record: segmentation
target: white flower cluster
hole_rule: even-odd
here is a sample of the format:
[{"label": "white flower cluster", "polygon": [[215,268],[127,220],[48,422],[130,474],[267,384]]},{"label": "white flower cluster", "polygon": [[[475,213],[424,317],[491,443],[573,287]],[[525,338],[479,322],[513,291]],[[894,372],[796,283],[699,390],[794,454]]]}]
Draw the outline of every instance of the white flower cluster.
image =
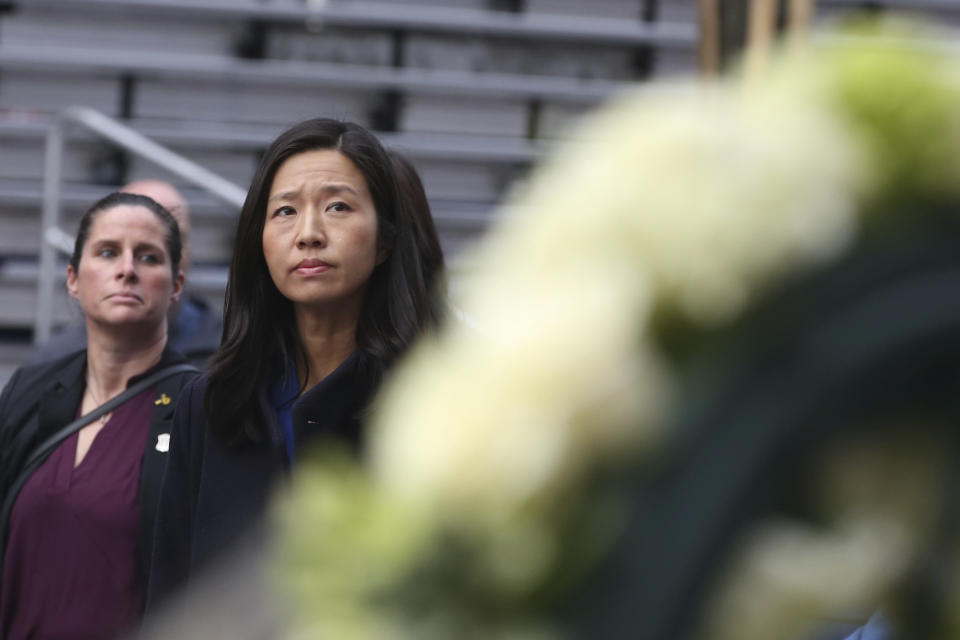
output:
[{"label": "white flower cluster", "polygon": [[[590,483],[592,472],[611,470],[613,461],[654,458],[675,400],[675,365],[657,345],[664,318],[709,330],[726,325],[782,277],[837,257],[856,239],[865,203],[897,206],[918,196],[941,202],[956,197],[960,162],[960,98],[935,59],[880,42],[875,49],[794,52],[761,82],[679,85],[623,97],[584,120],[571,142],[550,158],[503,208],[508,212],[465,261],[471,269],[456,299],[464,317],[419,344],[389,377],[375,409],[369,437],[369,476],[325,462],[297,479],[293,498],[282,507],[283,563],[304,637],[413,638],[455,637],[544,638],[553,634],[539,599],[563,570],[585,568],[619,531],[620,504]],[[698,632],[713,639],[799,637],[822,615],[869,609],[907,563],[925,515],[937,510],[924,501],[936,483],[917,471],[929,468],[927,450],[908,457],[905,446],[892,446],[893,457],[841,457],[833,474],[817,469],[832,497],[818,500],[833,528],[818,530],[783,521],[762,521],[741,540]],[[585,520],[617,521],[566,537],[571,520],[584,515],[584,502],[595,508]],[[901,496],[890,509],[877,496]]]},{"label": "white flower cluster", "polygon": [[372,464],[379,484],[394,494],[449,508],[513,509],[561,491],[586,468],[613,455],[640,450],[657,436],[658,418],[667,405],[670,375],[648,337],[654,312],[667,307],[706,327],[731,319],[767,281],[802,264],[837,255],[855,231],[855,197],[869,179],[853,139],[830,109],[825,86],[799,62],[788,80],[750,88],[728,85],[687,87],[626,97],[589,118],[566,147],[510,202],[511,211],[469,257],[473,272],[460,304],[479,329],[454,325],[415,352],[389,383],[373,429]]}]

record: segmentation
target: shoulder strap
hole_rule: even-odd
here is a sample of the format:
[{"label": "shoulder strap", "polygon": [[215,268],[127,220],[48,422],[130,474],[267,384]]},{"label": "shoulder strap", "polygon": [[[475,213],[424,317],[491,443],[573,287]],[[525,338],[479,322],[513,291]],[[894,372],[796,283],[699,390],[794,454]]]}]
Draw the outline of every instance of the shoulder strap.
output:
[{"label": "shoulder strap", "polygon": [[123,403],[159,382],[165,379],[181,373],[194,372],[200,372],[197,368],[189,364],[178,364],[160,370],[141,380],[129,387],[122,393],[114,397],[90,412],[78,418],[63,428],[59,430],[38,446],[29,457],[25,466],[29,468],[35,462],[63,440],[100,417],[110,412]]},{"label": "shoulder strap", "polygon": [[24,484],[36,468],[55,447],[66,438],[101,416],[106,414],[136,395],[163,380],[182,373],[199,372],[197,368],[190,364],[184,363],[162,369],[148,376],[129,387],[123,392],[92,411],[78,418],[59,430],[35,448],[29,456],[22,470],[13,483],[3,501],[2,510],[0,510],[0,574],[2,574],[2,560],[5,553],[7,532],[11,512],[16,499]]}]

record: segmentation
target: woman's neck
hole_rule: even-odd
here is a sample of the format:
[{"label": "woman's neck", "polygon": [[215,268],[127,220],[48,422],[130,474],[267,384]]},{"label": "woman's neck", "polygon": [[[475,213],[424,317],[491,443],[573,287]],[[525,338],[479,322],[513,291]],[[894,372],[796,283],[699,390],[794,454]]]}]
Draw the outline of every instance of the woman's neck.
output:
[{"label": "woman's neck", "polygon": [[166,344],[166,326],[145,336],[142,332],[135,336],[119,332],[101,331],[88,325],[87,373],[97,387],[97,392],[102,399],[113,397],[124,390],[129,379],[146,371],[160,361]]},{"label": "woman's neck", "polygon": [[[310,388],[322,380],[339,366],[356,349],[356,331],[358,314],[352,313],[328,314],[309,309],[297,308],[295,313],[299,338],[308,358],[307,366],[309,374],[303,388]],[[298,363],[298,378],[303,382],[305,373],[303,363]]]}]

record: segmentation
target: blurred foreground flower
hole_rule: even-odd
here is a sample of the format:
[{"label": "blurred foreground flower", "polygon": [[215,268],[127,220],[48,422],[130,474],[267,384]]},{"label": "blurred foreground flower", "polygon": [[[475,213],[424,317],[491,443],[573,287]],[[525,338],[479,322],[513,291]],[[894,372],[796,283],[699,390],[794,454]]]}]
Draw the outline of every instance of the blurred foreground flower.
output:
[{"label": "blurred foreground flower", "polygon": [[[666,432],[683,363],[663,338],[680,325],[690,340],[731,324],[757,299],[786,278],[839,257],[868,227],[906,199],[939,202],[956,196],[960,182],[960,100],[943,58],[879,40],[857,48],[809,51],[781,61],[774,76],[752,85],[678,86],[669,91],[625,97],[584,120],[574,139],[512,197],[511,211],[468,257],[475,274],[458,304],[480,329],[454,324],[422,343],[389,379],[372,419],[368,475],[322,459],[299,472],[294,496],[281,506],[281,577],[295,600],[297,637],[374,638],[536,638],[563,635],[551,620],[551,611],[621,530],[624,514],[615,479],[622,471],[654,465],[674,435]],[[786,564],[831,563],[859,540],[878,550],[901,550],[910,536],[866,518],[829,541],[771,527],[738,588],[766,590],[769,616],[740,638],[760,637],[781,611],[817,615],[830,606],[830,586],[812,564],[796,584],[762,576],[778,548]],[[858,592],[857,585],[882,582],[896,572],[865,568],[844,589],[844,603],[876,594]],[[797,609],[797,598],[820,585],[822,596]],[[722,629],[736,606],[715,616]],[[731,590],[731,602],[751,600],[740,591]]]}]

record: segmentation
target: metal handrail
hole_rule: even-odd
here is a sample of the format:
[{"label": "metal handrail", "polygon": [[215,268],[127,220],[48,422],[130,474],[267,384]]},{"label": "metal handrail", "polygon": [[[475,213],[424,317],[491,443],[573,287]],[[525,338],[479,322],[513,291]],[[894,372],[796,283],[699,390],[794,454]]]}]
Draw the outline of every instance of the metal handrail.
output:
[{"label": "metal handrail", "polygon": [[49,338],[53,320],[52,315],[57,251],[72,254],[74,238],[59,227],[61,208],[60,201],[65,130],[69,124],[78,124],[132,153],[145,159],[208,192],[227,203],[240,209],[246,196],[245,190],[217,174],[153,141],[138,132],[89,107],[72,106],[60,111],[50,124],[46,139],[42,213],[42,234],[37,303],[34,326],[34,344]]}]

